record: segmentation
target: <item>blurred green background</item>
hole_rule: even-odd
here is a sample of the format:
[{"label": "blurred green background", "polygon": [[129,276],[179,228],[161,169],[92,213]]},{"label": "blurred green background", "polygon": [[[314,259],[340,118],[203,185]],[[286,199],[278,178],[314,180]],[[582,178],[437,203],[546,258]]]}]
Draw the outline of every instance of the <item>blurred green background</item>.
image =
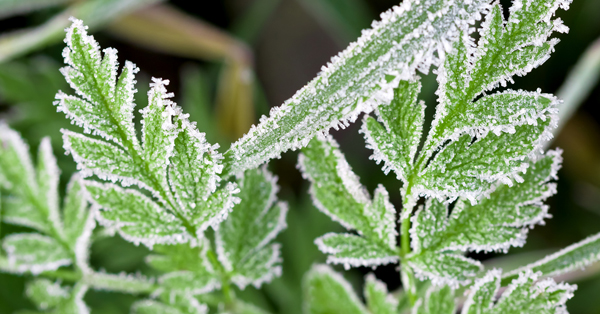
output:
[{"label": "blurred green background", "polygon": [[[70,156],[63,156],[59,128],[73,128],[62,113],[57,113],[52,103],[57,90],[69,90],[60,73],[63,30],[70,15],[81,18],[88,24],[102,47],[118,48],[120,61],[129,60],[139,65],[137,105],[143,107],[150,77],[161,77],[170,80],[169,90],[175,92],[176,100],[207,135],[209,141],[220,143],[223,151],[273,106],[279,105],[317,74],[323,64],[361,34],[380,13],[397,4],[399,0],[232,0],[210,1],[96,0],[0,0],[0,117],[21,133],[32,147],[36,147],[43,136],[51,136],[64,182],[76,168]],[[560,173],[558,194],[549,201],[553,218],[531,231],[525,247],[511,250],[506,257],[496,254],[478,254],[479,258],[490,264],[509,268],[528,262],[600,231],[600,109],[600,88],[596,80],[600,69],[600,42],[593,44],[600,36],[600,0],[574,0],[570,10],[558,14],[571,29],[569,33],[559,35],[561,41],[551,59],[524,78],[517,78],[509,88],[558,93],[566,99],[566,117],[552,145],[564,148],[564,166]],[[271,162],[269,168],[279,176],[280,198],[289,202],[288,228],[280,237],[283,247],[284,263],[283,276],[259,291],[249,288],[239,296],[275,313],[301,313],[301,277],[311,264],[325,261],[312,242],[317,236],[341,228],[313,207],[307,195],[307,186],[296,169],[296,151]],[[382,182],[391,193],[393,203],[400,209],[399,183],[393,175],[384,176],[378,165],[369,160],[370,153],[365,146],[357,123],[347,129],[333,132],[348,160],[370,191]],[[153,275],[143,261],[149,251],[98,231],[92,249],[92,265],[110,272],[136,272]],[[600,272],[595,268],[568,278],[579,285],[576,295],[568,304],[571,313],[600,313]],[[0,313],[12,313],[17,310],[32,308],[23,291],[24,283],[30,278],[0,274]],[[127,313],[136,296],[90,291],[85,298],[94,313]],[[401,288],[396,264],[376,269],[377,277],[386,282],[391,290]],[[425,75],[421,98],[426,101],[431,116],[435,105],[435,75]],[[344,273],[360,291],[362,276],[373,269],[357,269]],[[1,225],[0,237],[20,229],[7,225]],[[507,8],[511,1],[500,1]],[[570,83],[564,85],[570,72]]]}]

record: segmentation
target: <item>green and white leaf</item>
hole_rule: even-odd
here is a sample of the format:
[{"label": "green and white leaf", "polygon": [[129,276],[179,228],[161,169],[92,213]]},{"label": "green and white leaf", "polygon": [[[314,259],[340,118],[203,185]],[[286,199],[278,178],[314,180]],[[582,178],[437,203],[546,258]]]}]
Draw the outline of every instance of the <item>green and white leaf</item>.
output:
[{"label": "green and white leaf", "polygon": [[413,193],[432,196],[442,198],[448,196],[454,197],[459,196],[469,199],[472,203],[476,203],[478,198],[492,188],[493,183],[497,181],[502,183],[511,184],[513,180],[520,181],[520,174],[527,169],[527,158],[539,144],[539,140],[547,127],[550,120],[538,121],[536,125],[529,125],[517,126],[514,133],[487,134],[484,138],[479,138],[473,142],[473,137],[469,134],[462,135],[459,139],[447,145],[434,158],[426,169],[414,181]]},{"label": "green and white leaf", "polygon": [[421,196],[444,198],[466,197],[475,204],[480,197],[492,189],[496,180],[505,183],[518,182],[527,165],[527,159],[540,152],[544,142],[551,138],[550,130],[556,127],[558,100],[554,96],[540,92],[508,91],[485,95],[499,85],[505,86],[516,75],[524,75],[547,60],[558,40],[549,38],[553,32],[564,32],[568,30],[559,19],[551,20],[557,8],[567,9],[571,1],[561,0],[547,0],[537,1],[527,0],[513,3],[508,21],[503,19],[501,6],[495,2],[481,27],[480,38],[476,45],[466,28],[461,28],[461,34],[449,53],[442,56],[443,61],[438,71],[438,105],[432,126],[422,149],[415,159],[414,154],[419,143],[422,120],[417,97],[419,90],[418,82],[400,84],[390,105],[383,103],[377,113],[383,127],[372,118],[365,118],[362,130],[366,137],[368,147],[374,150],[373,159],[384,162],[384,171],[394,170],[399,178],[405,181],[405,189],[412,197]]},{"label": "green and white leaf", "polygon": [[22,139],[18,133],[4,124],[0,124],[0,172],[3,178],[2,186],[7,192],[3,199],[4,205],[2,218],[5,222],[30,227],[43,232],[49,232],[52,226],[48,223],[47,216],[48,210],[47,205],[38,199],[39,195],[39,189],[37,185],[36,172],[29,154],[29,147]]},{"label": "green and white leaf", "polygon": [[62,287],[59,283],[50,281],[51,280],[38,278],[28,283],[26,289],[26,295],[38,309],[43,311],[54,308],[66,302],[70,299],[70,294],[68,290]]},{"label": "green and white leaf", "polygon": [[556,185],[549,180],[555,179],[562,160],[559,151],[551,151],[535,162],[531,162],[526,173],[522,175],[521,182],[510,185],[498,185],[494,191],[474,204],[462,198],[457,201],[450,215],[447,204],[431,198],[424,207],[420,208],[412,218],[411,237],[411,246],[415,255],[409,257],[409,263],[419,276],[433,279],[435,284],[445,283],[454,285],[468,282],[468,278],[476,275],[481,264],[474,260],[466,258],[456,252],[477,252],[506,251],[513,246],[523,246],[528,230],[548,217],[548,207],[543,204],[544,200],[556,193]]},{"label": "green and white leaf", "polygon": [[421,82],[417,79],[413,81],[401,81],[394,91],[394,96],[390,103],[381,105],[375,109],[376,114],[380,123],[370,116],[365,115],[361,130],[365,137],[367,143],[367,147],[375,152],[370,158],[379,163],[383,161],[383,169],[386,174],[392,169],[400,180],[407,182],[407,176],[411,174],[416,153],[422,137],[424,118],[425,103],[416,101],[421,88]]},{"label": "green and white leaf", "polygon": [[412,309],[412,314],[453,314],[456,312],[455,307],[455,302],[454,291],[448,286],[440,287],[432,286],[427,291],[424,297],[418,300],[417,301]]},{"label": "green and white leaf", "polygon": [[[166,90],[167,81],[153,78],[148,95],[148,106],[141,110],[141,141],[137,138],[133,118],[136,66],[127,61],[118,77],[116,50],[109,48],[102,54],[97,43],[80,20],[73,19],[73,24],[67,29],[66,46],[63,54],[67,65],[62,72],[78,96],[70,96],[60,92],[56,95],[58,110],[63,112],[88,133],[103,137],[98,139],[63,129],[64,148],[73,156],[83,176],[94,175],[101,179],[120,183],[124,186],[135,185],[150,192],[152,198],[132,190],[124,190],[112,185],[104,185],[85,181],[92,195],[102,223],[117,230],[124,238],[137,244],[142,243],[150,247],[154,244],[187,242],[194,238],[201,238],[208,227],[215,227],[225,218],[238,200],[234,195],[238,190],[235,184],[229,182],[219,189],[222,156],[216,151],[217,147],[207,143],[203,134],[198,132],[195,126],[170,99],[174,95]],[[122,196],[136,205],[132,206],[117,199]]]},{"label": "green and white leaf", "polygon": [[19,234],[11,234],[5,237],[2,243],[3,249],[7,254],[8,264],[20,273],[29,272],[33,274],[38,274],[45,271],[55,270],[62,266],[66,266],[71,264],[72,260],[68,250],[63,247],[58,241],[50,237],[34,233],[23,233]]},{"label": "green and white leaf", "polygon": [[62,220],[63,231],[66,241],[75,255],[77,266],[83,270],[88,270],[89,249],[92,233],[96,225],[95,217],[89,209],[87,197],[87,193],[84,186],[80,175],[76,172],[71,178],[67,187],[66,195],[63,204]]},{"label": "green and white leaf", "polygon": [[36,279],[27,285],[26,294],[34,304],[42,313],[55,314],[89,314],[90,310],[83,301],[83,298],[88,289],[86,285],[79,283],[72,287],[61,287],[59,283],[54,283],[46,279]]},{"label": "green and white leaf", "polygon": [[397,314],[399,301],[394,296],[388,292],[387,288],[384,282],[378,281],[372,273],[366,276],[365,281],[364,295],[369,312],[375,314]]},{"label": "green and white leaf", "polygon": [[437,60],[433,56],[436,51],[442,54],[451,47],[449,43],[457,38],[458,30],[480,18],[480,12],[489,6],[487,0],[460,1],[440,0],[426,0],[424,1],[407,1],[382,14],[382,20],[373,23],[372,29],[363,32],[362,36],[332,60],[313,81],[309,83],[281,106],[272,110],[269,117],[262,118],[259,125],[251,128],[245,136],[232,145],[230,149],[225,155],[225,176],[242,172],[247,169],[252,169],[290,149],[297,149],[307,145],[314,136],[320,133],[327,133],[330,128],[345,127],[362,113],[372,111],[375,106],[389,102],[399,81],[414,78],[416,68],[424,72]]},{"label": "green and white leaf", "polygon": [[161,298],[163,302],[156,300],[151,300],[151,299],[139,301],[133,304],[131,312],[133,314],[204,314],[208,313],[208,307],[204,304],[199,303],[197,299],[188,294],[186,295],[181,295],[172,295]]},{"label": "green and white leaf", "polygon": [[[483,97],[475,101],[482,93],[490,91],[500,84],[504,86],[515,75],[524,75],[547,60],[558,40],[549,38],[554,31],[563,32],[568,30],[559,19],[550,20],[559,6],[567,10],[570,1],[558,0],[528,1],[513,4],[510,10],[510,19],[505,23],[500,5],[496,2],[482,25],[480,32],[481,38],[475,48],[471,38],[465,32],[454,45],[453,53],[448,54],[438,73],[439,88],[437,92],[440,104],[423,150],[424,160],[428,159],[439,147],[449,140],[454,141],[435,156],[427,170],[419,174],[420,181],[414,185],[417,192],[437,196],[467,196],[473,200],[488,189],[489,183],[498,180],[504,181],[519,180],[518,173],[523,171],[523,161],[525,157],[540,150],[542,143],[551,138],[550,129],[556,127],[556,108],[558,101],[554,96],[537,92],[508,91]],[[472,164],[468,163],[467,158],[477,157]],[[471,152],[461,156],[456,154],[467,151]],[[478,140],[470,146],[473,138]],[[512,143],[519,143],[518,147]]]},{"label": "green and white leaf", "polygon": [[345,234],[328,234],[315,241],[321,251],[330,255],[327,262],[342,264],[347,268],[351,266],[372,266],[396,262],[398,258],[396,243],[396,236],[395,209],[389,201],[389,196],[384,187],[380,185],[375,191],[373,200],[359,181],[331,136],[323,138],[316,138],[312,140],[299,157],[299,165],[304,177],[311,182],[310,193],[317,208],[346,228],[356,230],[359,235]]},{"label": "green and white leaf", "polygon": [[177,217],[167,211],[148,197],[136,190],[128,189],[123,189],[116,185],[108,183],[101,183],[87,180],[85,183],[89,198],[98,214],[97,218],[100,224],[118,231],[123,238],[137,245],[143,244],[151,248],[156,244],[172,244],[189,242],[191,238],[185,227]]},{"label": "green and white leaf", "polygon": [[48,223],[56,230],[62,229],[62,225],[60,220],[59,205],[59,195],[58,188],[60,176],[60,171],[58,167],[56,159],[53,154],[50,139],[46,137],[41,141],[38,153],[37,164],[37,181],[39,189],[39,201],[46,205],[48,211],[47,214]]},{"label": "green and white leaf", "polygon": [[[74,256],[78,266],[83,270],[87,270],[87,263],[89,247],[89,239],[96,223],[89,213],[87,201],[77,173],[72,177],[63,206],[62,215],[60,209],[58,187],[60,173],[48,138],[43,139],[38,150],[37,167],[33,166],[27,146],[16,132],[4,125],[0,125],[0,172],[4,178],[3,184],[2,213],[2,220],[8,223],[34,228],[44,234],[26,234],[21,238],[7,239],[3,245],[13,252],[9,258],[13,268],[20,272],[30,271],[36,273],[46,270],[52,270],[64,265],[71,264]],[[40,247],[39,255],[33,251]]]},{"label": "green and white leaf", "polygon": [[600,261],[600,234],[596,234],[546,257],[538,261],[509,272],[503,275],[502,282],[504,283],[516,278],[522,272],[528,269],[536,273],[540,273],[544,276],[551,277],[570,272],[575,270],[582,269],[596,262]]},{"label": "green and white leaf", "polygon": [[349,283],[338,273],[334,272],[329,266],[323,265],[314,265],[311,269],[305,276],[303,283],[304,297],[304,312],[310,314],[326,314],[335,313],[358,314],[368,314],[367,310],[361,302]]},{"label": "green and white leaf", "polygon": [[154,252],[162,254],[160,255],[149,255],[146,260],[150,266],[165,273],[165,274],[159,277],[158,281],[161,286],[175,292],[192,295],[207,293],[220,287],[220,281],[206,255],[210,243],[204,239],[197,245],[192,248],[189,244],[167,245],[158,245],[153,248]]},{"label": "green and white leaf", "polygon": [[265,282],[270,282],[273,278],[281,275],[281,266],[280,245],[271,241],[287,226],[285,220],[288,209],[287,204],[282,202],[276,202],[276,195],[278,188],[276,182],[277,178],[267,171],[265,166],[258,169],[246,171],[238,180],[240,203],[234,206],[233,210],[228,219],[221,224],[216,232],[216,239],[218,258],[227,271],[232,274],[231,280],[242,289],[250,284],[258,288]]},{"label": "green and white leaf", "polygon": [[566,301],[573,297],[573,293],[577,287],[575,286],[563,283],[557,284],[551,279],[539,280],[539,275],[528,270],[519,274],[518,278],[514,279],[498,299],[495,298],[499,291],[502,274],[499,270],[491,270],[482,278],[477,280],[470,290],[469,294],[461,312],[463,314],[490,314],[495,313],[510,314],[514,314],[526,312],[531,313],[546,313],[551,314],[567,313],[565,305]]}]

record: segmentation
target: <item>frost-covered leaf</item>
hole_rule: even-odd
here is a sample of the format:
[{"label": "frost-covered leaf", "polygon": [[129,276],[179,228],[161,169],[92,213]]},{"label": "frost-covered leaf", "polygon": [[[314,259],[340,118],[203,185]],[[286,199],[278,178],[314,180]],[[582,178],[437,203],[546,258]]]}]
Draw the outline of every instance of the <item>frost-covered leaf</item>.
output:
[{"label": "frost-covered leaf", "polygon": [[566,301],[572,297],[576,287],[565,283],[557,284],[551,279],[538,280],[538,275],[530,271],[525,271],[519,274],[518,278],[514,279],[500,297],[496,301],[496,295],[500,289],[501,273],[499,270],[491,270],[482,278],[478,279],[472,287],[462,310],[462,314],[501,314],[534,313],[545,313],[552,314],[567,313],[565,306]]},{"label": "frost-covered leaf", "polygon": [[[116,228],[126,240],[151,246],[156,243],[179,243],[202,237],[209,226],[215,227],[225,218],[238,199],[233,195],[238,191],[232,182],[219,188],[222,156],[216,152],[217,147],[206,143],[205,138],[170,99],[174,95],[165,89],[169,81],[153,78],[148,95],[148,106],[141,110],[141,141],[137,136],[133,120],[135,74],[138,70],[132,63],[126,62],[119,77],[116,50],[108,48],[101,53],[97,42],[88,34],[82,21],[73,19],[73,24],[67,29],[66,46],[63,54],[67,65],[62,72],[78,96],[70,96],[60,92],[56,95],[58,110],[63,112],[88,133],[103,137],[98,139],[63,129],[64,148],[73,156],[83,176],[94,175],[101,179],[120,183],[124,186],[135,185],[150,192],[152,198],[138,191],[120,189],[115,186],[98,184],[91,181],[84,181],[87,188],[95,199],[95,204],[100,210],[100,219],[104,224]],[[131,204],[115,199],[124,196]]]},{"label": "frost-covered leaf", "polygon": [[596,262],[600,261],[600,234],[596,234],[546,257],[543,259],[510,272],[503,275],[502,282],[507,283],[511,280],[515,279],[522,272],[529,269],[536,273],[540,273],[544,276],[554,276],[558,275],[586,267]]},{"label": "frost-covered leaf", "polygon": [[358,314],[368,314],[367,310],[361,302],[349,283],[339,274],[333,271],[329,266],[323,265],[315,265],[305,276],[303,283],[304,297],[304,312],[310,314],[326,314],[335,313]]},{"label": "frost-covered leaf", "polygon": [[385,264],[396,261],[397,257],[393,255],[390,251],[383,248],[377,244],[363,237],[352,234],[329,233],[316,239],[315,243],[321,252],[330,255],[326,258],[328,263],[341,264],[347,269],[351,266],[367,266]]},{"label": "frost-covered leaf", "polygon": [[239,191],[234,183],[228,183],[223,187],[217,190],[220,179],[219,174],[222,169],[221,161],[222,157],[216,150],[219,145],[210,145],[206,140],[204,134],[197,131],[194,123],[190,123],[185,116],[177,116],[176,122],[182,130],[174,141],[174,153],[170,160],[169,171],[169,177],[171,188],[184,216],[196,226],[197,232],[202,233],[210,226],[216,227],[229,213],[233,207],[239,200],[235,195]]},{"label": "frost-covered leaf", "polygon": [[163,297],[161,301],[153,300],[145,300],[139,301],[133,304],[131,312],[133,314],[203,314],[208,313],[208,307],[204,304],[199,303],[198,301],[190,295],[172,295],[167,297]]},{"label": "frost-covered leaf", "polygon": [[42,313],[55,314],[89,314],[90,310],[84,303],[83,298],[88,288],[85,284],[78,283],[73,287],[61,287],[59,283],[54,283],[46,279],[36,279],[27,285],[26,294],[30,299]]},{"label": "frost-covered leaf", "polygon": [[47,310],[56,307],[69,300],[70,294],[68,290],[60,286],[60,284],[46,279],[36,279],[27,284],[26,293],[28,297],[35,305],[39,310]]},{"label": "frost-covered leaf", "polygon": [[408,258],[407,262],[420,280],[431,279],[434,285],[441,285],[446,284],[450,286],[455,287],[459,285],[468,283],[470,278],[476,275],[483,269],[483,265],[478,261],[465,257],[459,253],[425,252]]},{"label": "frost-covered leaf", "polygon": [[[12,263],[22,272],[30,270],[34,272],[57,268],[71,263],[74,256],[79,267],[86,267],[89,241],[95,223],[88,210],[88,206],[77,175],[74,175],[69,186],[61,214],[58,189],[60,173],[48,138],[43,139],[38,152],[37,167],[34,167],[29,155],[28,148],[17,133],[4,125],[0,125],[0,172],[4,178],[0,187],[4,191],[1,201],[3,221],[36,229],[46,235],[36,234],[24,235],[29,244],[22,244],[11,248],[19,252],[21,246],[43,247],[44,243],[48,243],[48,249],[56,251],[48,253],[45,248],[40,248],[40,257],[35,257],[35,253],[24,253],[27,257],[19,257],[13,256]],[[23,258],[31,260],[26,262]]]},{"label": "frost-covered leaf", "polygon": [[136,244],[142,243],[150,248],[155,244],[171,244],[188,242],[190,236],[185,227],[179,219],[160,206],[148,197],[135,190],[121,188],[113,184],[104,184],[86,180],[86,189],[90,195],[90,199],[97,208],[102,210],[98,211],[98,219],[100,223],[108,227],[113,227],[118,229],[120,235],[125,239]]},{"label": "frost-covered leaf", "polygon": [[[481,38],[475,43],[467,27],[461,28],[459,38],[453,45],[450,52],[441,56],[442,64],[438,70],[438,103],[435,117],[423,147],[418,156],[414,156],[419,143],[422,105],[417,103],[418,83],[404,83],[399,85],[391,105],[381,105],[377,113],[382,125],[368,117],[364,121],[362,131],[365,135],[368,147],[374,150],[373,159],[384,162],[384,171],[394,170],[399,178],[405,181],[406,192],[413,196],[421,195],[442,198],[468,197],[473,202],[491,189],[495,181],[507,182],[520,180],[519,174],[525,170],[527,159],[540,151],[544,142],[551,138],[550,130],[556,126],[557,98],[544,93],[507,90],[502,92],[487,94],[500,84],[504,86],[515,75],[524,75],[544,62],[552,51],[558,40],[549,38],[554,31],[563,32],[567,30],[560,19],[551,20],[558,7],[568,9],[570,0],[528,0],[513,3],[508,21],[504,21],[502,9],[498,3],[494,3],[481,28]],[[390,110],[400,104],[403,110]]]},{"label": "frost-covered leaf", "polygon": [[548,208],[542,201],[556,193],[555,184],[548,181],[555,179],[562,160],[558,151],[551,151],[535,162],[531,162],[526,173],[522,175],[521,182],[510,185],[498,185],[492,193],[475,203],[459,198],[449,216],[448,205],[435,199],[430,199],[423,208],[419,209],[413,218],[411,232],[412,241],[411,245],[415,253],[410,262],[417,272],[440,283],[459,283],[476,274],[478,262],[470,260],[471,267],[460,271],[458,265],[470,263],[464,257],[454,255],[453,259],[464,261],[463,263],[456,263],[451,266],[443,255],[453,255],[452,251],[475,252],[506,251],[512,246],[523,246],[529,228],[548,217]]},{"label": "frost-covered leaf", "polygon": [[3,181],[1,187],[7,191],[3,198],[4,205],[2,218],[5,222],[30,227],[45,232],[49,231],[51,227],[48,223],[46,214],[48,208],[39,208],[45,204],[41,202],[37,202],[38,193],[39,189],[36,183],[36,172],[29,154],[29,147],[24,142],[18,133],[11,129],[6,124],[0,124],[0,173],[2,173]]},{"label": "frost-covered leaf", "polygon": [[384,171],[386,175],[391,169],[395,172],[398,178],[406,182],[406,176],[411,173],[411,169],[422,134],[425,104],[416,100],[421,88],[420,80],[413,81],[401,81],[394,91],[394,97],[390,103],[381,105],[376,110],[377,116],[382,125],[373,118],[365,115],[361,131],[365,136],[367,147],[374,150],[373,158],[377,163],[384,161]]},{"label": "frost-covered leaf", "polygon": [[74,174],[71,179],[67,187],[66,195],[64,200],[63,211],[63,223],[64,233],[70,244],[74,246],[79,238],[87,231],[91,214],[88,209],[88,203],[86,197],[85,192],[81,178],[78,174]]},{"label": "frost-covered leaf", "polygon": [[317,208],[348,229],[355,229],[361,236],[329,234],[315,241],[324,253],[334,254],[327,259],[331,262],[355,266],[378,265],[397,261],[395,210],[384,187],[380,185],[376,190],[372,200],[365,188],[359,183],[358,178],[353,172],[332,137],[328,136],[324,139],[316,138],[303,150],[299,158],[299,166],[305,178],[311,181],[310,193]]},{"label": "frost-covered leaf", "polygon": [[[429,136],[427,148],[434,148],[448,138],[469,130],[478,130],[509,131],[511,126],[523,124],[532,124],[534,118],[549,110],[556,101],[553,96],[536,93],[508,92],[512,94],[524,97],[505,104],[503,112],[495,110],[500,104],[488,107],[481,106],[490,102],[488,98],[498,95],[486,96],[471,104],[482,92],[489,91],[497,86],[511,80],[513,75],[524,75],[547,60],[558,40],[549,38],[554,31],[563,32],[568,31],[560,19],[550,20],[559,7],[568,10],[569,0],[547,0],[537,1],[527,0],[512,3],[509,20],[505,22],[500,4],[496,3],[486,18],[480,30],[481,38],[475,48],[468,34],[463,34],[460,40],[455,43],[453,53],[448,54],[439,71],[438,79],[440,86],[437,92],[440,102]],[[485,122],[485,116],[495,117]],[[527,100],[533,98],[534,102]]]},{"label": "frost-covered leaf", "polygon": [[200,294],[209,292],[219,287],[220,283],[216,274],[206,255],[206,252],[210,245],[207,240],[203,240],[196,246],[192,247],[188,244],[168,245],[159,245],[154,247],[153,251],[162,255],[151,255],[147,257],[147,263],[156,269],[166,273],[159,278],[159,283],[163,286],[173,291],[182,292],[186,294]]},{"label": "frost-covered leaf", "polygon": [[471,134],[465,134],[445,147],[434,158],[426,169],[415,180],[413,191],[434,196],[464,196],[474,203],[476,198],[489,190],[495,181],[510,183],[512,179],[519,180],[519,174],[527,168],[527,159],[538,145],[540,138],[548,126],[550,119],[537,121],[537,125],[528,125],[516,126],[514,133],[487,134],[484,138],[478,138],[474,143]]},{"label": "frost-covered leaf", "polygon": [[373,314],[398,314],[398,300],[393,295],[389,294],[385,283],[378,281],[372,273],[366,276],[364,294],[369,312]]},{"label": "frost-covered leaf", "polygon": [[34,274],[38,274],[44,271],[55,270],[62,266],[70,265],[72,262],[71,256],[67,250],[56,240],[50,237],[32,233],[24,233],[20,234],[12,234],[4,238],[2,245],[3,249],[6,251],[9,265],[16,268],[18,272],[30,272]]},{"label": "frost-covered leaf", "polygon": [[81,98],[69,96],[62,93],[57,94],[57,103],[59,110],[64,112],[76,123],[84,128],[124,146],[139,146],[133,123],[133,111],[134,75],[138,70],[132,63],[127,63],[117,82],[117,51],[111,48],[105,49],[103,58],[99,46],[92,36],[87,35],[87,27],[83,25],[82,21],[74,19],[72,25],[67,30],[66,40],[67,46],[63,51],[63,55],[67,64],[61,71],[71,86]]},{"label": "frost-covered leaf", "polygon": [[176,112],[173,104],[168,98],[173,96],[173,94],[168,94],[165,86],[170,82],[153,78],[153,83],[151,83],[151,89],[148,93],[148,106],[141,111],[142,115],[142,133],[143,153],[142,157],[145,162],[148,177],[155,178],[162,187],[167,188],[167,173],[166,169],[173,151],[174,141],[180,129],[172,121]]},{"label": "frost-covered leaf", "polygon": [[454,291],[449,286],[439,287],[432,286],[427,291],[424,297],[417,301],[412,310],[412,314],[455,314],[455,304]]},{"label": "frost-covered leaf", "polygon": [[313,81],[309,83],[281,106],[272,110],[269,117],[262,118],[260,124],[252,128],[243,138],[236,142],[226,154],[226,176],[254,168],[288,150],[303,147],[318,133],[325,133],[331,128],[345,127],[363,112],[370,112],[376,105],[389,102],[399,81],[413,78],[417,68],[426,72],[430,65],[435,62],[434,52],[439,50],[441,54],[450,48],[450,42],[456,39],[458,30],[480,18],[480,11],[489,6],[487,0],[460,1],[438,0],[427,0],[423,1],[406,1],[382,15],[382,21],[374,22],[371,30],[364,31],[362,36],[332,60]]},{"label": "frost-covered leaf", "polygon": [[63,130],[63,139],[65,148],[73,157],[83,175],[88,176],[95,175],[102,179],[114,181],[120,180],[127,185],[135,184],[147,186],[149,183],[143,175],[139,167],[133,159],[127,152],[112,144],[67,130]]},{"label": "frost-covered leaf", "polygon": [[195,211],[197,206],[207,201],[208,198],[216,189],[219,179],[218,174],[222,171],[222,166],[218,163],[222,157],[216,150],[217,146],[212,146],[206,141],[204,133],[199,133],[191,123],[185,118],[177,117],[176,120],[182,130],[178,135],[174,142],[174,151],[169,168],[169,172],[170,184],[176,197],[182,208],[190,214]]},{"label": "frost-covered leaf", "polygon": [[227,220],[220,225],[216,233],[217,251],[220,261],[228,271],[232,273],[232,281],[242,289],[249,284],[259,287],[263,282],[269,282],[272,278],[281,274],[281,261],[279,244],[271,242],[286,226],[285,220],[288,208],[286,203],[276,202],[276,194],[278,190],[275,177],[267,171],[265,166],[259,169],[246,171],[238,180],[240,203],[235,205]]},{"label": "frost-covered leaf", "polygon": [[52,228],[59,230],[63,227],[60,222],[59,203],[59,195],[58,188],[60,176],[60,172],[54,156],[49,138],[44,138],[41,143],[39,149],[37,161],[37,179],[39,190],[39,201],[46,205],[48,223],[52,225]]}]

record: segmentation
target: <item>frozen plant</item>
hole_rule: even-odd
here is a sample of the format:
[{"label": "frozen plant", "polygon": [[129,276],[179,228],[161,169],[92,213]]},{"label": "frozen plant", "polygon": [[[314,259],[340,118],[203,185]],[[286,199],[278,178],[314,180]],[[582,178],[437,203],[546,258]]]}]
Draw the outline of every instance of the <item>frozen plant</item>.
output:
[{"label": "frozen plant", "polygon": [[[574,295],[575,286],[546,278],[586,266],[600,259],[600,235],[593,236],[540,261],[506,273],[498,269],[485,270],[479,261],[466,257],[466,253],[500,251],[525,244],[528,229],[550,217],[544,201],[556,192],[554,180],[561,163],[560,151],[541,151],[556,124],[558,98],[545,93],[508,90],[493,92],[499,86],[505,86],[516,75],[524,75],[547,60],[558,40],[551,38],[552,33],[568,31],[559,19],[552,19],[558,8],[568,9],[569,0],[514,0],[506,21],[499,3],[485,0],[413,0],[392,9],[329,64],[295,96],[276,109],[222,155],[170,99],[165,80],[153,79],[139,129],[134,123],[135,65],[126,61],[119,74],[116,49],[101,49],[80,20],[73,20],[67,31],[63,74],[76,94],[57,93],[55,106],[82,129],[83,133],[63,130],[64,149],[75,161],[80,172],[72,178],[61,206],[59,198],[59,171],[48,140],[43,140],[35,166],[29,155],[29,149],[16,132],[0,124],[0,180],[3,222],[29,227],[32,231],[3,238],[0,271],[34,275],[26,293],[42,313],[89,313],[83,299],[88,288],[143,295],[132,307],[132,313],[267,313],[237,298],[233,285],[242,290],[251,285],[258,288],[282,274],[280,247],[274,240],[286,226],[287,203],[277,200],[277,180],[264,164],[287,150],[302,148],[298,167],[311,183],[310,193],[317,208],[351,231],[324,235],[315,241],[330,263],[353,267],[400,263],[403,290],[392,294],[374,275],[367,275],[363,303],[343,277],[326,265],[316,265],[304,278],[305,313],[520,313],[525,309],[537,313],[565,313],[565,302]],[[352,124],[363,112],[362,131],[375,161],[382,162],[385,173],[393,171],[402,183],[403,210],[396,210],[389,200],[388,190],[381,184],[372,195],[362,186],[328,130]],[[130,274],[109,274],[92,269],[88,260],[91,235],[97,224],[137,245],[146,245],[152,252],[146,263],[161,273],[156,279]],[[431,129],[424,135],[425,103],[418,101],[420,82],[416,71],[427,72],[431,66],[437,66],[439,102]],[[473,25],[485,15],[477,42],[472,37]]]}]

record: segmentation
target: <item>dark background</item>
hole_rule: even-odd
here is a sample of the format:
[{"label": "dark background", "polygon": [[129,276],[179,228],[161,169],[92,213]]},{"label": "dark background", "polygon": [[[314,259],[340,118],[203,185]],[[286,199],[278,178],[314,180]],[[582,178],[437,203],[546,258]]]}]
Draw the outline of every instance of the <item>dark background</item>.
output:
[{"label": "dark background", "polygon": [[[360,30],[369,27],[371,21],[399,2],[388,0],[313,0],[281,0],[273,11],[256,23],[260,27],[248,43],[253,53],[256,79],[255,96],[256,117],[268,113],[269,108],[280,104],[315,76],[328,60],[360,35]],[[553,219],[531,230],[526,247],[511,249],[509,256],[521,256],[520,260],[528,262],[600,231],[600,168],[599,121],[600,89],[597,85],[552,145],[563,147],[565,160],[560,175],[558,195],[548,201]],[[42,136],[51,135],[65,181],[75,169],[70,156],[63,156],[58,129],[70,126],[62,114],[57,114],[51,103],[57,89],[69,90],[56,70],[62,63],[60,53],[64,44],[58,43],[0,66],[0,112],[35,148]],[[297,153],[289,151],[282,159],[271,161],[269,168],[278,175],[281,188],[280,197],[290,203],[289,228],[279,237],[283,245],[284,262],[283,277],[266,286],[261,293],[251,289],[240,294],[243,297],[277,313],[298,313],[301,305],[300,278],[311,264],[325,261],[312,242],[318,235],[341,229],[313,207],[307,196],[307,185],[295,168]],[[140,66],[139,84],[146,84],[152,75],[172,80],[169,87],[186,111],[193,111],[195,106],[201,106],[211,114],[222,63],[201,61],[155,52],[116,38],[100,29],[95,35],[101,46],[118,48],[120,61],[129,60]],[[539,87],[543,92],[555,93],[586,48],[600,36],[600,0],[575,0],[569,11],[558,14],[571,29],[569,34],[558,34],[561,41],[551,59],[524,78],[516,78],[512,89],[534,90]],[[398,190],[400,185],[393,175],[384,176],[378,165],[369,160],[370,152],[364,148],[364,141],[358,132],[359,124],[354,124],[349,129],[333,133],[340,143],[350,164],[371,192],[379,183],[385,184],[397,209],[401,208]],[[247,24],[239,25],[255,1],[249,0],[230,0],[226,1],[172,1],[168,3],[235,36],[241,37]],[[112,272],[133,272],[152,273],[142,261],[148,251],[119,239],[99,236],[92,248],[92,262],[94,266]],[[570,313],[600,313],[600,276],[592,273],[575,282],[580,286],[575,298],[568,303]],[[0,274],[0,313],[11,313],[17,309],[32,308],[23,293],[25,278]],[[136,297],[112,293],[90,292],[86,298],[94,313],[128,313],[130,304]],[[60,10],[50,9],[31,14],[0,20],[0,33],[39,24]],[[377,268],[375,274],[393,290],[401,287],[396,264]],[[432,110],[435,105],[435,75],[425,75],[421,97]],[[15,88],[10,82],[15,75],[35,82],[26,95],[13,95],[15,90],[26,92],[26,87]],[[359,291],[362,286],[362,275],[373,270],[357,269],[345,273]],[[2,224],[2,235],[20,229]],[[478,258],[485,260],[496,258],[496,254],[479,254]],[[143,86],[139,86],[138,97],[145,94]],[[227,140],[221,140],[223,148],[228,147]],[[206,126],[206,133],[217,132]],[[338,15],[348,16],[345,23]],[[514,259],[506,264],[515,267]],[[198,117],[199,122],[205,121],[207,117]],[[501,1],[506,8],[510,1]],[[138,106],[145,100],[138,98]]]}]

